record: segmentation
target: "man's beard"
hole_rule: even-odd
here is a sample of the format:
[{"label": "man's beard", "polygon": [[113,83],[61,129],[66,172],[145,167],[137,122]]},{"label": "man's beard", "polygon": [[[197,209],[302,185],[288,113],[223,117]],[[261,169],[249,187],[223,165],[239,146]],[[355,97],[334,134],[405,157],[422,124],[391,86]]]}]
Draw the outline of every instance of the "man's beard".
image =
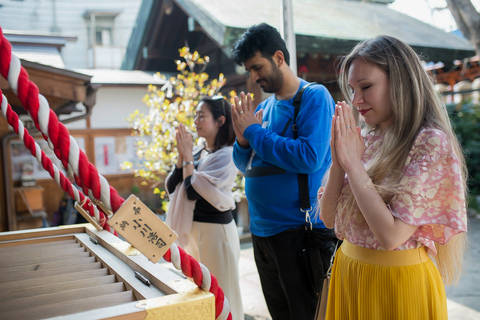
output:
[{"label": "man's beard", "polygon": [[[273,61],[271,62],[272,66],[272,72],[268,77],[264,79],[260,79],[260,81],[264,80],[264,85],[261,89],[266,93],[274,93],[279,91],[283,85],[284,81],[284,77],[283,74],[275,63]],[[258,79],[257,82],[259,81]]]}]

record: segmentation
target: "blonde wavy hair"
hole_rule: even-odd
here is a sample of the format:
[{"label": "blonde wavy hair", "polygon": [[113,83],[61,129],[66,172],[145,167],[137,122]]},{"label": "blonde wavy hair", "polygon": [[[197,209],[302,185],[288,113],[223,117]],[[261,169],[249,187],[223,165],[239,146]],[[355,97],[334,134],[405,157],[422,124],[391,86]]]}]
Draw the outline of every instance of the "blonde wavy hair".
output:
[{"label": "blonde wavy hair", "polygon": [[[438,95],[434,90],[434,81],[423,68],[419,57],[411,47],[398,39],[388,36],[380,36],[361,42],[341,61],[338,81],[343,95],[351,106],[351,96],[348,85],[348,73],[352,63],[356,59],[362,59],[379,67],[387,74],[390,81],[390,98],[394,116],[392,123],[384,133],[383,143],[376,154],[372,165],[367,168],[367,172],[383,199],[387,205],[395,193],[405,163],[416,137],[422,128],[427,127],[437,128],[445,133],[462,165],[464,189],[467,194],[467,172],[463,152],[454,132],[445,106]],[[435,243],[438,252],[437,256],[433,257],[445,283],[450,284],[458,281],[466,249],[467,241],[466,233],[462,233],[455,236],[445,245]],[[353,194],[347,190],[343,190],[347,198],[337,204],[337,214],[347,215],[346,219],[342,219],[346,225],[355,212],[360,212]],[[374,133],[379,131],[379,126],[366,126],[366,130]],[[363,215],[357,215],[355,219],[362,219]],[[384,185],[387,174],[389,183]],[[358,115],[357,109],[353,108],[354,114]]]}]

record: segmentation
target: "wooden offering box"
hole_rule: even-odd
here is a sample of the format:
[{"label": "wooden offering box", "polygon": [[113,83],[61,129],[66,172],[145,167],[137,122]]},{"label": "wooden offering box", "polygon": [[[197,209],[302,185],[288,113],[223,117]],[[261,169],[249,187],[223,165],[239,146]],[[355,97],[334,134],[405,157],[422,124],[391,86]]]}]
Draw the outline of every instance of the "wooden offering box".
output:
[{"label": "wooden offering box", "polygon": [[0,319],[114,319],[160,319],[164,320],[183,319],[213,320],[215,316],[215,301],[213,294],[198,289],[194,283],[181,274],[164,267],[160,263],[154,264],[127,243],[106,231],[97,231],[90,224],[72,226],[0,233]]}]

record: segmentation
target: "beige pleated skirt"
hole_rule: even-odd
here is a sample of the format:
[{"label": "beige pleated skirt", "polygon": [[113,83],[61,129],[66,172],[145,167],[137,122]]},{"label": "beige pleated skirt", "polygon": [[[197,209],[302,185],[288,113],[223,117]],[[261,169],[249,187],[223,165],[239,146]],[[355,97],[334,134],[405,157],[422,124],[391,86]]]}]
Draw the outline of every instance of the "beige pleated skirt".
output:
[{"label": "beige pleated skirt", "polygon": [[184,248],[185,251],[208,268],[211,273],[217,278],[218,282],[229,302],[233,320],[244,320],[244,314],[240,288],[239,273],[238,265],[240,256],[240,244],[239,237],[235,221],[232,220],[229,224],[204,223],[194,221],[192,227],[188,243]]},{"label": "beige pleated skirt", "polygon": [[387,320],[400,319],[448,319],[446,301],[445,288],[438,270],[432,260],[428,257],[425,247],[410,250],[392,251],[375,250],[363,248],[344,241],[336,255],[329,290],[326,319],[343,319],[362,320],[383,319]]}]

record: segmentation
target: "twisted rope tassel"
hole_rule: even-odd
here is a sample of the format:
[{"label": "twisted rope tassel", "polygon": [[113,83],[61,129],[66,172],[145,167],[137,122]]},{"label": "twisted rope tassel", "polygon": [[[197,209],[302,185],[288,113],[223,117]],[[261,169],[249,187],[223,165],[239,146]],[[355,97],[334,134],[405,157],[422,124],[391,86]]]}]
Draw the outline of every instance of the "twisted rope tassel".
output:
[{"label": "twisted rope tassel", "polygon": [[[45,140],[53,145],[53,149],[57,157],[66,168],[71,168],[75,175],[76,181],[82,188],[84,192],[101,201],[115,213],[125,200],[119,196],[115,189],[109,185],[107,180],[99,174],[94,165],[89,162],[87,157],[79,147],[74,138],[69,135],[69,131],[58,119],[55,113],[51,110],[45,97],[39,93],[38,87],[29,79],[26,70],[21,66],[20,61],[12,52],[11,45],[3,35],[2,29],[0,27],[0,73],[8,82],[10,87],[20,100],[23,106],[28,112],[38,130],[42,133]],[[163,255],[166,261],[175,261],[175,267],[188,277],[193,278],[196,285],[214,294],[215,298],[216,320],[231,320],[232,316],[229,310],[229,304],[215,277],[209,273],[208,269],[199,263],[182,249],[174,245]],[[172,248],[176,248],[172,254]]]},{"label": "twisted rope tassel", "polygon": [[20,100],[23,106],[28,112],[38,130],[41,132],[45,140],[49,142],[49,146],[53,146],[53,151],[65,168],[71,168],[74,174],[77,184],[82,188],[84,193],[95,199],[100,200],[111,212],[116,212],[124,201],[118,194],[116,190],[109,185],[107,180],[103,176],[99,174],[95,166],[89,162],[87,157],[79,147],[74,138],[70,136],[67,128],[59,121],[57,116],[53,110],[51,110],[45,97],[39,93],[38,87],[29,79],[28,74],[25,69],[21,66],[20,61],[12,52],[11,45],[3,35],[0,27],[0,73],[4,78],[8,80],[10,87]]},{"label": "twisted rope tassel", "polygon": [[83,203],[82,207],[94,218],[95,218],[102,228],[116,235],[117,235],[116,231],[107,224],[107,219],[103,212],[99,211],[82,192],[79,192],[58,168],[51,160],[44,152],[29,133],[16,113],[12,109],[7,100],[0,89],[0,104],[2,113],[9,124],[14,130],[30,152],[55,181],[72,199],[76,200],[79,204]]}]

